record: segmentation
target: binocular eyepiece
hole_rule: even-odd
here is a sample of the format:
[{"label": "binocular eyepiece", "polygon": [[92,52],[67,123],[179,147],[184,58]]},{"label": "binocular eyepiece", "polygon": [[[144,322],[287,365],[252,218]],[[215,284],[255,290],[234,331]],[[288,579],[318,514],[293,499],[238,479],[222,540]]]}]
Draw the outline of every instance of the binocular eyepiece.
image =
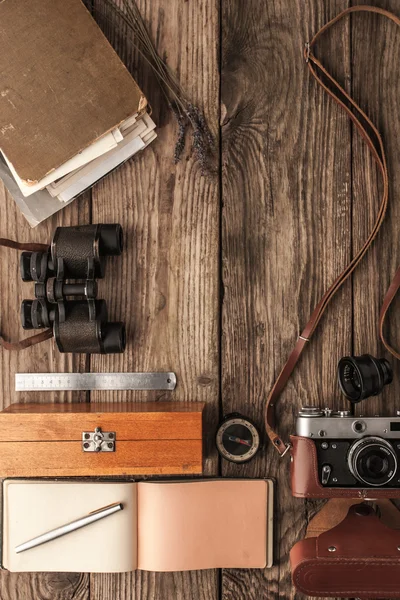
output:
[{"label": "binocular eyepiece", "polygon": [[100,224],[72,227],[61,227],[57,228],[48,252],[22,252],[20,265],[22,281],[35,281],[35,300],[23,300],[21,308],[21,322],[24,329],[52,328],[54,337],[60,352],[99,353],[122,353],[126,345],[125,325],[120,322],[108,322],[107,308],[105,300],[97,300],[97,283],[95,279],[104,277],[107,256],[119,256],[123,249],[123,234],[120,224]]}]

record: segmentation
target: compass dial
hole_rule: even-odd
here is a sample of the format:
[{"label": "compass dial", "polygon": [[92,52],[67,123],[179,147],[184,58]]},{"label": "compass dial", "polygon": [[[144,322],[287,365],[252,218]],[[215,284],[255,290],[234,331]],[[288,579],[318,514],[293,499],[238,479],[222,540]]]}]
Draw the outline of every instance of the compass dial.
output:
[{"label": "compass dial", "polygon": [[232,415],[227,415],[218,429],[216,437],[216,442],[217,448],[222,457],[232,462],[239,463],[243,463],[249,461],[256,453],[260,446],[260,439],[258,431],[251,421],[240,415],[234,414]]}]

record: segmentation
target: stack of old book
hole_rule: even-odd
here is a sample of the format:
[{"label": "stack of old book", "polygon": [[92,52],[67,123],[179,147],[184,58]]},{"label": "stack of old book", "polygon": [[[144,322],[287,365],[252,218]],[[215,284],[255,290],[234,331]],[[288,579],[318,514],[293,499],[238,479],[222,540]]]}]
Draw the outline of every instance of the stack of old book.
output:
[{"label": "stack of old book", "polygon": [[0,177],[31,225],[34,226],[63,207],[105,175],[145,147],[156,137],[155,126],[148,112],[147,100],[80,0],[20,0],[0,2]]}]

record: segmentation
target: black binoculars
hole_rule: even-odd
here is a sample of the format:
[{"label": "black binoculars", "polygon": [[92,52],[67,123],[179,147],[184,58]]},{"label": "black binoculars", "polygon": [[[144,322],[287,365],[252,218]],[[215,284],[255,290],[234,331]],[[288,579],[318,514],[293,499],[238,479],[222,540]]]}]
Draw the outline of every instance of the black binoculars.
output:
[{"label": "black binoculars", "polygon": [[120,322],[108,322],[106,301],[97,299],[97,279],[104,277],[107,256],[119,256],[123,249],[123,234],[120,224],[97,224],[91,225],[57,228],[50,246],[48,252],[23,252],[20,261],[21,276],[24,282],[33,281],[35,284],[35,300],[23,300],[21,308],[21,322],[24,329],[32,329],[51,328],[58,347],[61,352],[87,353],[122,353],[126,345],[125,325]]}]

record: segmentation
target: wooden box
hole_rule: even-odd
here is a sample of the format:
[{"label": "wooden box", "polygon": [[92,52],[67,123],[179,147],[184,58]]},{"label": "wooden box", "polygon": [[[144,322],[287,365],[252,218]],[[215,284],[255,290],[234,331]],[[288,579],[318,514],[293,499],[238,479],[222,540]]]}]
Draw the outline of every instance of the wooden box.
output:
[{"label": "wooden box", "polygon": [[31,477],[178,474],[202,474],[202,415],[205,403],[159,402],[135,403],[127,403],[13,404],[0,413],[0,477]]}]

